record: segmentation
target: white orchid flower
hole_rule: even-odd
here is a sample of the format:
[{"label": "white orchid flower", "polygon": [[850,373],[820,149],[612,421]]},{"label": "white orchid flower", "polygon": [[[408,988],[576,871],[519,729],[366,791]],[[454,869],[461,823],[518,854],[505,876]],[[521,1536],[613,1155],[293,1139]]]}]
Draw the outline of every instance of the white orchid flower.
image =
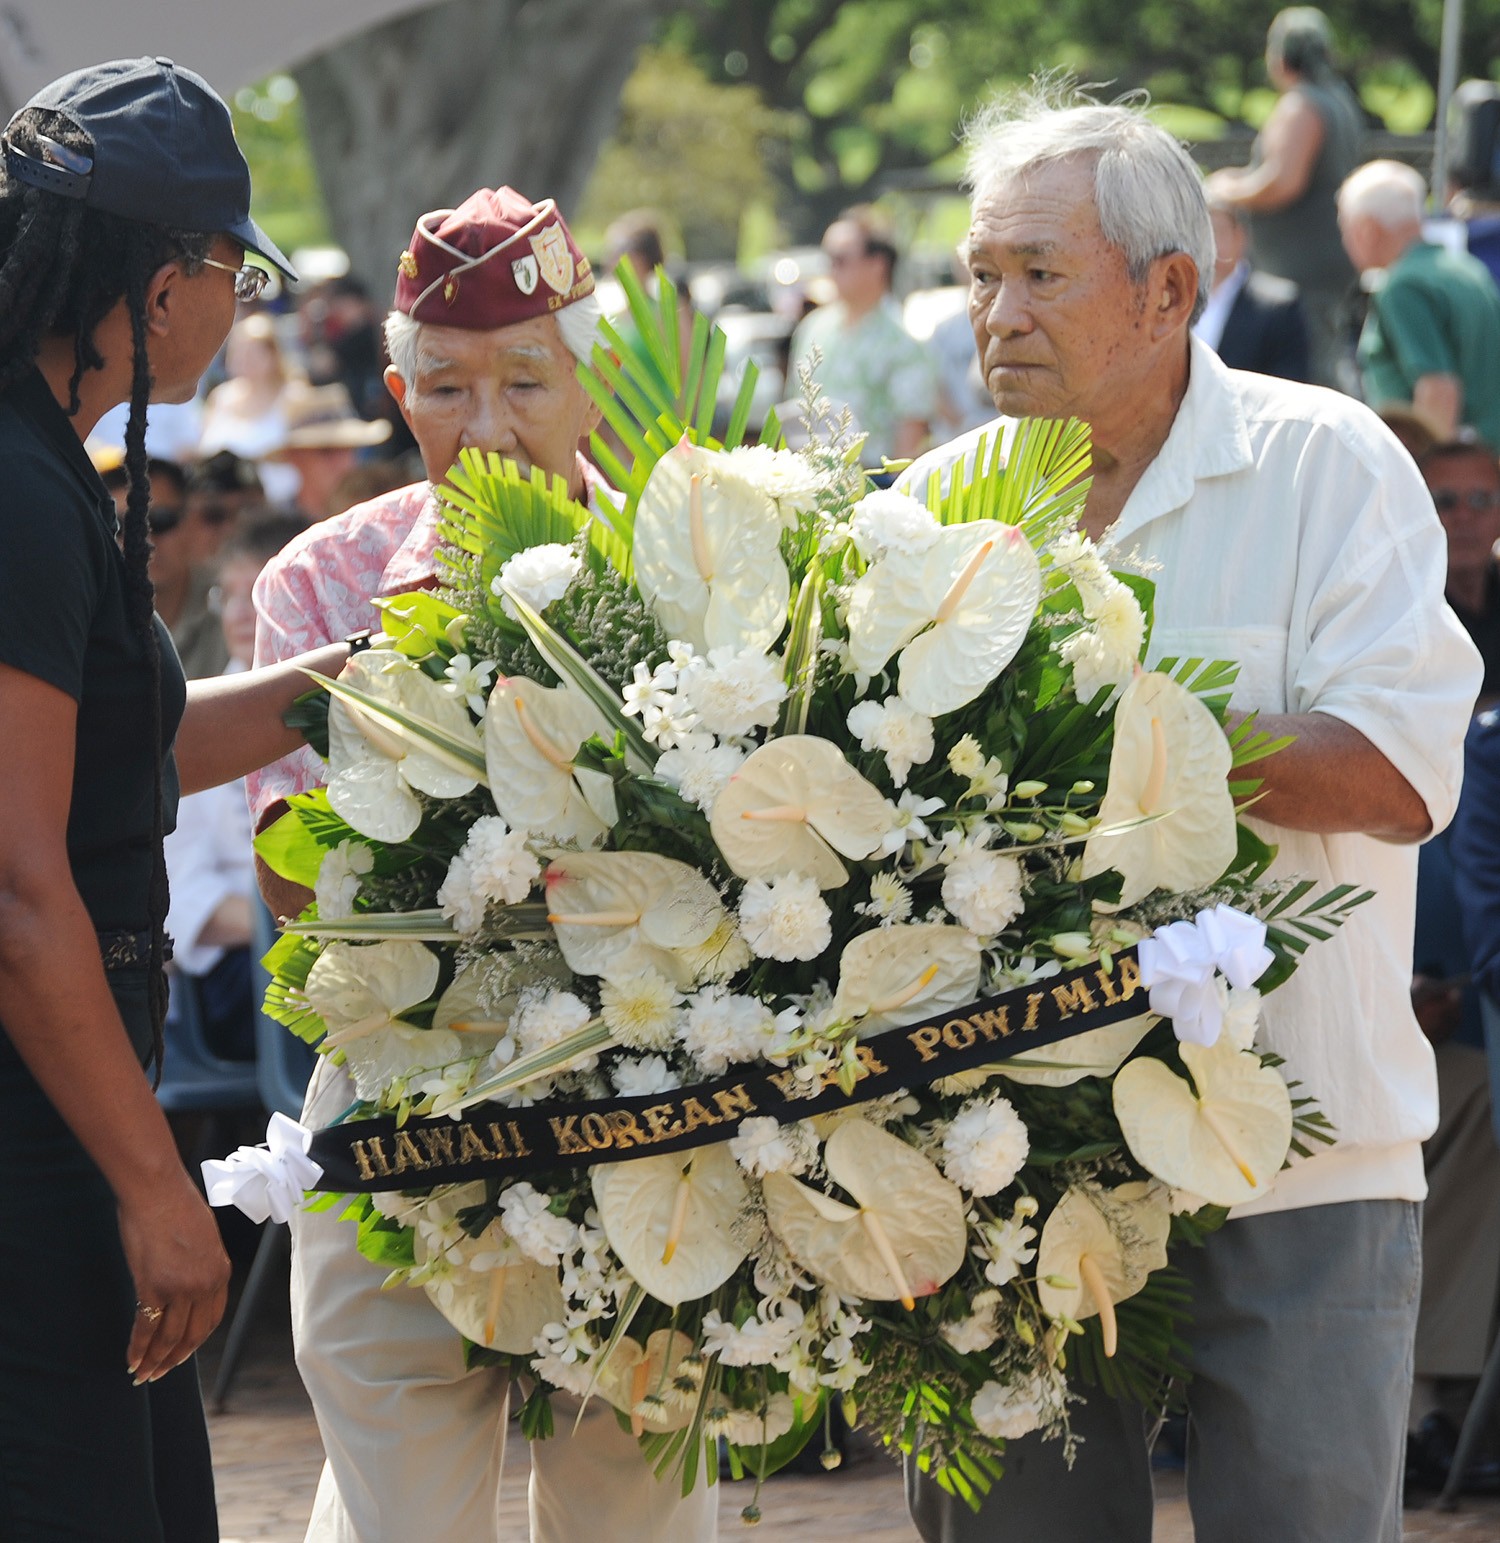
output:
[{"label": "white orchid flower", "polygon": [[687,641],[700,651],[722,646],[767,649],[774,644],[786,624],[791,582],[779,549],[783,524],[772,499],[724,462],[720,453],[693,446],[685,439],[658,461],[642,492],[636,511],[633,557],[638,588],[669,634]]},{"label": "white orchid flower", "polygon": [[1233,754],[1217,720],[1196,696],[1162,673],[1140,673],[1126,688],[1114,713],[1114,737],[1107,786],[1099,811],[1099,830],[1085,841],[1081,865],[1086,878],[1113,869],[1124,877],[1119,905],[1128,907],[1157,888],[1170,892],[1190,892],[1216,880],[1233,860],[1237,847],[1236,819],[1227,781]]},{"label": "white orchid flower", "polygon": [[566,685],[548,689],[522,676],[498,679],[491,693],[484,723],[484,746],[491,790],[501,814],[511,827],[541,837],[585,846],[598,845],[617,816],[609,778],[573,766],[581,744],[598,733],[608,741],[614,737],[605,719],[582,695]]},{"label": "white orchid flower", "polygon": [[777,738],[751,753],[716,799],[710,821],[713,837],[730,868],[742,878],[769,878],[798,873],[812,877],[823,890],[847,883],[848,873],[838,854],[859,860],[878,852],[891,826],[890,805],[877,788],[858,773],[831,742],[814,736],[796,735]]},{"label": "white orchid flower", "polygon": [[1013,659],[1029,628],[1042,593],[1038,558],[1019,528],[987,519],[943,528],[932,543],[919,552],[892,550],[873,564],[853,585],[847,616],[851,662],[865,675],[877,675],[895,652],[900,651],[899,694],[912,708],[932,718],[956,710],[976,698]]}]

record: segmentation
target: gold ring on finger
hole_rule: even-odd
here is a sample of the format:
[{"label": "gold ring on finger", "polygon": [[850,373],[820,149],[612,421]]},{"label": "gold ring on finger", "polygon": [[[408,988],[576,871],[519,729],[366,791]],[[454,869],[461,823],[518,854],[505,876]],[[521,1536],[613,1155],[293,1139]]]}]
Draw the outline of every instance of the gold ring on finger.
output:
[{"label": "gold ring on finger", "polygon": [[136,1312],[152,1324],[156,1323],[164,1316],[164,1309],[159,1306],[150,1306],[138,1301],[136,1305]]}]

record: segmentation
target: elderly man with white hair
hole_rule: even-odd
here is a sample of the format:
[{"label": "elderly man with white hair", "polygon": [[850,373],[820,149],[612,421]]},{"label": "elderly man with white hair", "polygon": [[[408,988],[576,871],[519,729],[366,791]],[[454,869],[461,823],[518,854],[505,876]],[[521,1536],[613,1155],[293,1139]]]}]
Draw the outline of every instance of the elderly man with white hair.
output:
[{"label": "elderly man with white hair", "polygon": [[[388,385],[419,445],[428,480],[369,501],[307,530],[270,562],[256,585],[258,664],[304,652],[303,638],[336,639],[380,625],[374,599],[437,583],[438,511],[431,491],[468,447],[566,478],[572,495],[592,501],[606,491],[578,448],[598,414],[577,377],[577,364],[590,358],[600,316],[592,273],[552,201],[534,205],[511,188],[479,191],[458,208],[423,215],[399,264],[394,308],[387,321]],[[308,1543],[493,1543],[499,1535],[498,1509],[509,1393],[499,1368],[466,1369],[461,1338],[420,1290],[381,1291],[386,1272],[358,1254],[355,1229],[329,1211],[293,1216],[293,1325],[298,1366],[313,1402],[327,1457],[307,1535]],[[603,1400],[592,1400],[575,1430],[576,1402],[556,1395],[556,1434],[533,1448],[530,1502],[531,1536],[537,1543],[707,1541],[716,1537],[715,1493],[703,1480],[686,1500],[676,1478],[660,1481]],[[289,795],[322,783],[326,768],[304,752],[277,763],[248,783],[252,812],[261,827],[277,816]],[[355,1098],[347,1074],[320,1058],[309,1089],[303,1119],[312,1128],[330,1124]],[[277,914],[297,914],[310,896],[262,869],[262,891]]]},{"label": "elderly man with white hair", "polygon": [[1399,162],[1378,159],[1361,166],[1346,179],[1338,193],[1339,226],[1345,250],[1359,271],[1375,275],[1358,355],[1366,400],[1378,409],[1391,404],[1410,404],[1431,420],[1440,441],[1453,440],[1460,426],[1471,425],[1488,444],[1500,444],[1500,295],[1486,266],[1477,259],[1422,239],[1422,218],[1427,186],[1417,171]]},{"label": "elderly man with white hair", "polygon": [[[1462,738],[1479,680],[1478,656],[1444,602],[1444,541],[1431,501],[1410,459],[1369,409],[1332,391],[1229,369],[1189,330],[1204,304],[1215,253],[1198,173],[1182,147],[1135,109],[1034,92],[994,108],[971,128],[970,310],[986,382],[1002,418],[915,463],[903,484],[920,490],[974,457],[980,432],[1007,434],[1018,417],[1081,418],[1092,427],[1093,465],[1082,525],[1115,562],[1148,571],[1157,582],[1148,664],[1172,656],[1239,660],[1232,707],[1294,743],[1256,768],[1265,780],[1251,825],[1279,849],[1271,876],[1372,888],[1376,896],[1264,1006],[1264,1040],[1332,1120],[1339,1143],[1284,1170],[1271,1191],[1178,1261],[1191,1283],[1189,1493],[1198,1543],[1390,1543],[1400,1538],[1402,1458],[1419,1275],[1419,1204],[1425,1192],[1421,1146],[1437,1115],[1433,1056],[1408,1005],[1417,843],[1450,820],[1459,788]],[[911,1511],[928,1543],[1004,1538],[1070,1543],[1148,1543],[1153,1523],[1145,1412],[1094,1395],[1073,1414],[1083,1441],[1070,1471],[1059,1443],[1028,1436],[1008,1443],[1005,1472],[977,1515],[908,1467]]]}]

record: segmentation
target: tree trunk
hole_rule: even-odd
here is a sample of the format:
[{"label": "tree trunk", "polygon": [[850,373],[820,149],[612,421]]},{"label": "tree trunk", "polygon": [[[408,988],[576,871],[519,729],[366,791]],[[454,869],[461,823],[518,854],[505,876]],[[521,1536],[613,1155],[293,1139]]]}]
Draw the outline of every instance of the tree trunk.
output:
[{"label": "tree trunk", "polygon": [[554,197],[566,215],[574,210],[600,146],[616,124],[621,88],[650,29],[670,0],[449,0],[441,5],[372,29],[296,68],[309,139],[336,238],[349,253],[352,271],[367,282],[378,302],[393,290],[397,261],[420,213],[455,206],[480,186],[512,185],[534,201]]}]

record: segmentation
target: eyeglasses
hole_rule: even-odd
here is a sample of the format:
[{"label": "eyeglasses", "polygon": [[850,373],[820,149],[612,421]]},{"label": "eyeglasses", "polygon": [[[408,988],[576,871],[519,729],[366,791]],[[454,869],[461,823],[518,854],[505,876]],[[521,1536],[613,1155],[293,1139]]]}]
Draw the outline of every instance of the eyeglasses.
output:
[{"label": "eyeglasses", "polygon": [[1500,489],[1482,489],[1476,488],[1461,492],[1451,489],[1440,489],[1433,492],[1433,503],[1440,514],[1453,514],[1462,504],[1472,513],[1484,513],[1500,506]]},{"label": "eyeglasses", "polygon": [[234,274],[234,294],[237,301],[249,303],[259,299],[271,277],[266,270],[250,264],[234,267],[209,258],[203,258],[203,266]]},{"label": "eyeglasses", "polygon": [[181,505],[154,505],[148,510],[147,527],[150,535],[158,535],[172,531],[181,523],[186,509]]}]

